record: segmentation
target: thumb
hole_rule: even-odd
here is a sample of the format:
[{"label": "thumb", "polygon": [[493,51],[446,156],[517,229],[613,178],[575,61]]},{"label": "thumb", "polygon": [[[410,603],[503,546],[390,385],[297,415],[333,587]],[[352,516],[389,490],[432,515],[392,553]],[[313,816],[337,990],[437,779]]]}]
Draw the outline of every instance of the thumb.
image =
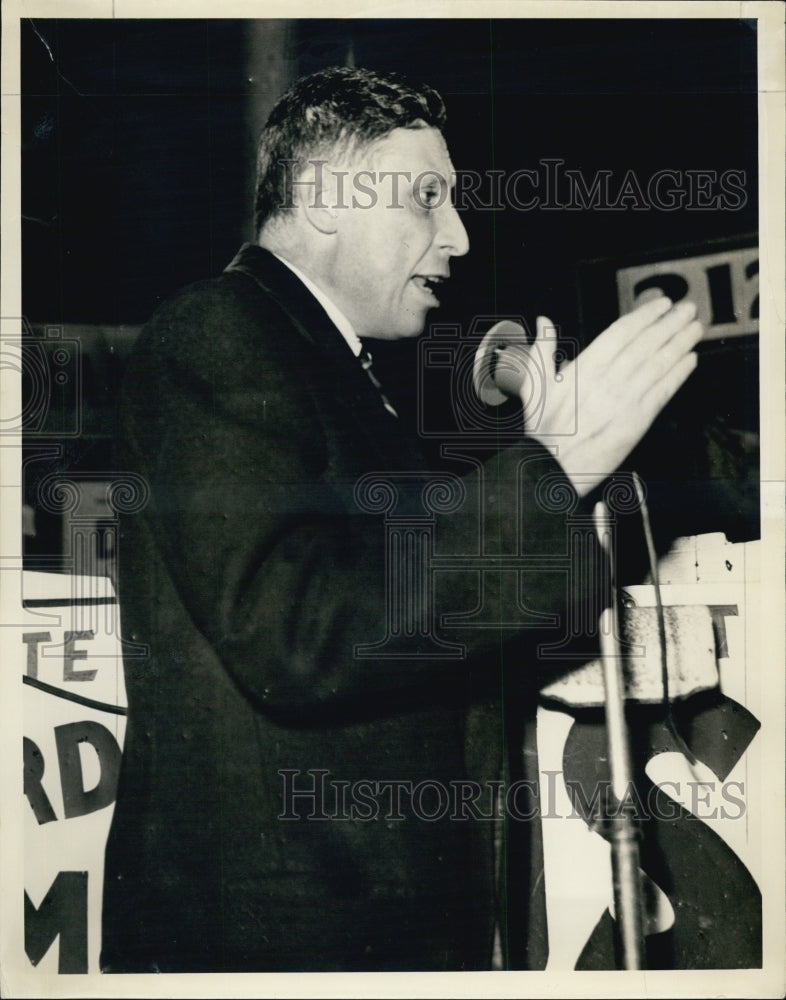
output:
[{"label": "thumb", "polygon": [[549,333],[554,337],[556,337],[556,326],[549,318],[543,315],[538,315],[536,318],[536,340],[543,341]]},{"label": "thumb", "polygon": [[550,341],[549,349],[541,351],[541,356],[545,361],[549,374],[557,372],[557,367],[556,352],[558,328],[548,317],[539,314],[536,318],[536,334],[534,344],[539,348],[545,348],[546,341]]}]

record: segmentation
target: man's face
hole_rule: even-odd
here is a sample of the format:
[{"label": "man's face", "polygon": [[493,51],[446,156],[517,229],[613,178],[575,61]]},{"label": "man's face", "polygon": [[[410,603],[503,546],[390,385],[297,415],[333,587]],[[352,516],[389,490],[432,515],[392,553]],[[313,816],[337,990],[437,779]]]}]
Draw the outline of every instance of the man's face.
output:
[{"label": "man's face", "polygon": [[451,201],[454,171],[442,133],[430,127],[397,129],[352,159],[337,199],[337,240],[330,281],[330,294],[361,337],[394,339],[417,336],[423,331],[427,312],[439,304],[439,285],[448,278],[450,257],[464,255],[469,247],[466,231]]}]

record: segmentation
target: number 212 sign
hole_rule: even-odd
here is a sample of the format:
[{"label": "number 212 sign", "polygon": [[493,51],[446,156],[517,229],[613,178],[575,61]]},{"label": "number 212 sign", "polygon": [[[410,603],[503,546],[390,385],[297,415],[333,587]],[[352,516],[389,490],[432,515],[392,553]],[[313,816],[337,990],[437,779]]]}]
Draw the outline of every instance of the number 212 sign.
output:
[{"label": "number 212 sign", "polygon": [[696,303],[699,319],[705,327],[705,340],[756,334],[759,328],[759,258],[757,246],[711,254],[670,260],[623,268],[616,273],[620,313],[626,313],[661,292],[676,302],[686,297]]}]

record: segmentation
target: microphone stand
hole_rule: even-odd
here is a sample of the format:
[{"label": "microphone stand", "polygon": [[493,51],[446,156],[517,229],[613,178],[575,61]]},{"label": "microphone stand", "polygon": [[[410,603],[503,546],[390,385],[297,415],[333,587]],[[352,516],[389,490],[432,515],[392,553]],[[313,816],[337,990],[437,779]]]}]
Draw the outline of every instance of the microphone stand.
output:
[{"label": "microphone stand", "polygon": [[605,503],[599,501],[594,508],[594,523],[600,546],[608,560],[611,576],[611,605],[602,611],[600,619],[600,642],[605,694],[605,713],[613,811],[610,821],[611,853],[615,912],[623,968],[627,970],[644,969],[643,916],[639,863],[639,834],[630,811],[618,808],[626,797],[632,781],[629,740],[625,716],[624,689],[619,641],[614,552],[609,525],[609,516]]},{"label": "microphone stand", "polygon": [[[644,969],[643,913],[639,865],[639,832],[631,815],[620,808],[632,783],[629,742],[624,709],[624,690],[619,643],[615,566],[608,511],[605,503],[601,502],[594,507],[594,523],[600,546],[608,560],[611,577],[611,607],[603,610],[600,619],[600,641],[605,693],[605,710],[613,812],[610,823],[615,914],[623,966],[627,971]],[[508,398],[518,397],[529,362],[529,337],[523,325],[504,319],[487,331],[476,352],[473,365],[473,382],[476,393],[486,406],[498,406]],[[661,642],[665,651],[665,637],[661,613],[659,617]],[[640,483],[636,480],[637,492],[641,498]],[[668,680],[664,665],[664,684]]]}]

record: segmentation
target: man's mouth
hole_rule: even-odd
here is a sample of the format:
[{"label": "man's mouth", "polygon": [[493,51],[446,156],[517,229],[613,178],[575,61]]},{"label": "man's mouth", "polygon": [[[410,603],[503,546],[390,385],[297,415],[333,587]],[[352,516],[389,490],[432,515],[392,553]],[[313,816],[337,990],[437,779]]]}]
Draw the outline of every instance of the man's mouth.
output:
[{"label": "man's mouth", "polygon": [[438,305],[439,300],[435,291],[446,281],[447,275],[430,274],[424,275],[415,275],[411,280]]}]

